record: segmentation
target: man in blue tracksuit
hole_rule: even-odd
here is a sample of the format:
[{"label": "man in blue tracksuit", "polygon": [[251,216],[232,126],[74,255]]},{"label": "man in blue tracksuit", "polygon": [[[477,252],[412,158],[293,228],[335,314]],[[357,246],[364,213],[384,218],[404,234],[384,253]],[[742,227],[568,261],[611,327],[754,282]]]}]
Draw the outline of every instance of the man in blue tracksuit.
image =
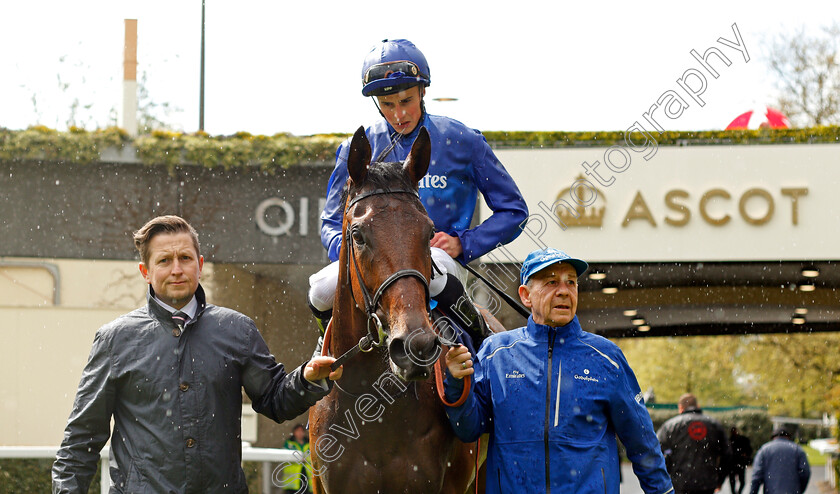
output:
[{"label": "man in blue tracksuit", "polygon": [[[521,231],[519,226],[528,216],[527,207],[516,184],[494,154],[481,133],[451,118],[427,114],[423,101],[425,87],[430,84],[429,67],[423,54],[409,40],[383,40],[374,47],[366,58],[362,68],[363,95],[372,96],[382,118],[365,129],[371,144],[374,161],[393,162],[405,160],[421,127],[426,127],[431,139],[431,162],[428,173],[419,183],[420,198],[437,230],[430,243],[435,267],[429,293],[439,301],[444,311],[457,303],[457,313],[448,315],[457,317],[476,332],[481,332],[480,319],[471,304],[458,303],[464,292],[462,283],[465,278],[462,263],[466,263],[516,238]],[[341,192],[348,177],[347,160],[350,144],[349,138],[336,152],[336,166],[328,183],[327,200],[322,216],[321,238],[331,261],[338,259],[341,242],[344,206],[341,202]],[[334,262],[310,278],[309,304],[321,324],[330,317],[338,274],[338,266]],[[494,213],[477,226],[471,225],[479,192]]]},{"label": "man in blue tracksuit", "polygon": [[520,300],[533,311],[525,327],[489,336],[474,361],[463,346],[453,347],[446,355],[448,374],[445,382],[447,399],[455,402],[463,389],[463,377],[473,374],[474,383],[463,405],[447,409],[447,414],[457,435],[465,442],[475,441],[482,433],[490,433],[486,483],[487,493],[619,493],[619,467],[616,436],[622,441],[645,493],[669,493],[673,490],[651,419],[645,407],[639,385],[621,350],[605,338],[583,331],[576,316],[578,279],[588,267],[587,263],[553,248],[529,253],[521,269]]}]

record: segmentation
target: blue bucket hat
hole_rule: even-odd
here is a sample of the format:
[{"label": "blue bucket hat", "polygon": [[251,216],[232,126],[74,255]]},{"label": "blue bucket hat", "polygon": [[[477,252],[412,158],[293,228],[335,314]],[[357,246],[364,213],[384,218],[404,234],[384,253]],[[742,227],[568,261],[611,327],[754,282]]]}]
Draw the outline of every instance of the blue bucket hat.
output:
[{"label": "blue bucket hat", "polygon": [[522,265],[520,274],[521,284],[525,286],[532,275],[549,266],[556,263],[566,262],[574,267],[578,276],[581,276],[588,268],[588,263],[580,259],[573,258],[564,252],[553,248],[546,248],[548,249],[535,250],[528,255]]}]

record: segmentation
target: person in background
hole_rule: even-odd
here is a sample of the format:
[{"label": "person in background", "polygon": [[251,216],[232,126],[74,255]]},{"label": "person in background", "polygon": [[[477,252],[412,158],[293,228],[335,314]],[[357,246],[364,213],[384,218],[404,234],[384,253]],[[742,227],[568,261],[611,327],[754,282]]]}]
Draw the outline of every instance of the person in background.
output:
[{"label": "person in background", "polygon": [[772,435],[771,441],[763,445],[755,455],[750,490],[750,494],[758,494],[763,484],[765,494],[801,494],[805,492],[811,473],[807,456],[803,449],[793,441],[791,432],[783,426],[776,429]]},{"label": "person in background", "polygon": [[[520,224],[528,217],[528,210],[521,193],[480,132],[450,118],[426,113],[424,101],[427,86],[431,84],[429,66],[423,53],[409,40],[395,39],[378,42],[365,57],[361,74],[362,94],[372,99],[381,118],[365,129],[375,161],[396,162],[405,160],[421,128],[425,126],[431,139],[431,163],[427,174],[419,183],[420,198],[435,226],[436,232],[430,241],[433,264],[430,294],[444,313],[467,330],[477,347],[488,332],[482,318],[465,294],[466,272],[460,263],[467,263],[516,238],[521,233]],[[344,206],[341,201],[342,190],[348,178],[347,162],[350,146],[349,138],[337,150],[335,168],[329,180],[326,203],[322,215],[321,239],[330,260],[334,262],[311,276],[308,303],[322,331],[331,317],[338,275],[338,257],[341,244]],[[477,225],[472,224],[479,192],[493,213]]]},{"label": "person in background", "polygon": [[[729,478],[730,489],[732,494],[742,494],[745,487],[745,473],[746,467],[752,463],[752,455],[753,451],[749,438],[740,434],[736,427],[730,428],[730,450],[732,455],[730,463]],[[738,484],[737,490],[736,483]]]},{"label": "person in background", "polygon": [[242,389],[250,397],[254,410],[278,422],[299,416],[329,392],[332,380],[340,378],[343,368],[331,372],[332,357],[317,357],[289,372],[274,359],[253,321],[241,313],[208,303],[200,281],[203,265],[197,233],[188,222],[177,216],[160,216],[149,221],[133,235],[140,258],[139,270],[148,287],[146,305],[109,323],[98,330],[52,470],[52,493],[86,493],[100,461],[100,450],[111,438],[111,492],[244,493],[248,491],[242,466],[241,433]]},{"label": "person in background", "polygon": [[446,356],[447,371],[445,390],[447,401],[457,401],[464,388],[463,377],[473,374],[473,383],[463,405],[447,408],[447,415],[458,437],[465,442],[474,442],[485,432],[490,435],[487,457],[486,493],[619,493],[620,465],[616,436],[620,439],[645,493],[666,494],[674,490],[637,380],[619,347],[605,338],[583,331],[576,315],[578,300],[578,279],[588,269],[588,263],[551,248],[529,253],[521,268],[519,294],[522,303],[533,311],[525,327],[491,335],[480,349],[474,361],[465,346],[451,347]]},{"label": "person in background", "polygon": [[288,463],[283,470],[283,487],[286,494],[300,494],[312,492],[312,478],[311,461],[309,461],[310,449],[308,434],[305,428],[302,424],[296,424],[293,429],[291,435],[284,443],[283,448],[285,449],[299,452],[302,462]]},{"label": "person in background", "polygon": [[677,494],[711,494],[721,487],[726,475],[729,462],[728,443],[723,426],[714,418],[704,414],[698,406],[696,397],[689,392],[679,397],[678,406],[679,414],[665,422],[657,433],[666,460],[666,464]]}]

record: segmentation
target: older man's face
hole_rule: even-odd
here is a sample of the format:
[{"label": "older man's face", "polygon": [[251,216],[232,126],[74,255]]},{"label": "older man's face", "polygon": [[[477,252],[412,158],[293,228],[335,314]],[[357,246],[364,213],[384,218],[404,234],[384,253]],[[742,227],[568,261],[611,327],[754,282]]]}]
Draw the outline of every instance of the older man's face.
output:
[{"label": "older man's face", "polygon": [[525,306],[531,308],[534,322],[555,327],[566,325],[575,317],[578,298],[578,279],[575,268],[567,263],[557,263],[549,266],[534,274],[530,279],[528,285],[520,286],[519,291],[520,298]]}]

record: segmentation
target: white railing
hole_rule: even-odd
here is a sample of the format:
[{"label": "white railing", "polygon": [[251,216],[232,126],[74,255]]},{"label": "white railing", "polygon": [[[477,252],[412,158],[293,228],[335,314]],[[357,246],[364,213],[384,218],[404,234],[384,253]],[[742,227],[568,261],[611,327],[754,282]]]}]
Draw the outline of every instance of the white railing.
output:
[{"label": "white railing", "polygon": [[826,479],[832,488],[837,488],[838,479],[835,476],[834,462],[837,462],[840,455],[840,445],[838,445],[838,440],[833,438],[829,438],[827,439],[817,439],[811,440],[808,444],[820,453],[826,456]]},{"label": "white railing", "polygon": [[[242,444],[242,457],[243,461],[261,462],[261,474],[262,492],[270,492],[272,484],[272,463],[299,462],[300,456],[291,450],[270,448],[256,448],[247,443]],[[54,459],[59,447],[49,446],[0,446],[0,459]],[[105,446],[100,453],[101,487],[101,494],[108,494],[110,486],[109,461],[109,447]]]}]

